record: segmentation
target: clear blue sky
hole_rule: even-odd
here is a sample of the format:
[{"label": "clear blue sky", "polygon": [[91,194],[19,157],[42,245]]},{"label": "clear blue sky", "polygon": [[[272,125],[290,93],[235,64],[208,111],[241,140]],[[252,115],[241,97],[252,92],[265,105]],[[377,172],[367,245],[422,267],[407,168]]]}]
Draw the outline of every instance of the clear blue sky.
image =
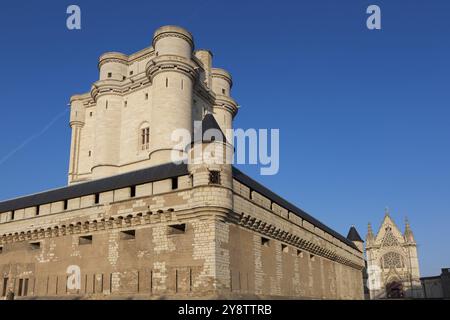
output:
[{"label": "clear blue sky", "polygon": [[[97,59],[105,51],[134,52],[151,44],[153,30],[162,25],[175,23],[188,29],[194,34],[198,48],[210,48],[215,54],[215,65],[228,69],[233,75],[235,84],[233,95],[242,107],[234,125],[243,128],[280,128],[281,162],[279,175],[260,177],[258,168],[245,166],[244,171],[343,234],[354,224],[364,238],[369,220],[377,229],[383,217],[385,207],[389,205],[393,217],[402,228],[404,217],[409,216],[418,245],[422,275],[437,275],[442,267],[450,267],[450,148],[450,44],[450,0],[339,1],[335,0],[285,1],[210,1],[62,1],[10,1],[0,5],[0,86],[1,90],[0,161],[0,200],[65,185],[68,168],[70,133],[68,122],[67,104],[71,94],[87,92],[98,76]],[[366,7],[377,3],[382,9],[382,31],[370,31],[365,28]],[[82,9],[82,31],[66,30],[66,7],[77,3]]]}]

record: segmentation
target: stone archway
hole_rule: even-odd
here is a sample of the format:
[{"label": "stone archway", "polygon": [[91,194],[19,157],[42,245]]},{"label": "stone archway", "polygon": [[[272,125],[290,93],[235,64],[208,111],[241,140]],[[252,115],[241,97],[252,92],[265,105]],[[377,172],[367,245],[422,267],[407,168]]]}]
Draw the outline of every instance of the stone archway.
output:
[{"label": "stone archway", "polygon": [[404,291],[402,282],[398,279],[391,279],[386,285],[386,297],[390,299],[399,299],[404,298]]}]

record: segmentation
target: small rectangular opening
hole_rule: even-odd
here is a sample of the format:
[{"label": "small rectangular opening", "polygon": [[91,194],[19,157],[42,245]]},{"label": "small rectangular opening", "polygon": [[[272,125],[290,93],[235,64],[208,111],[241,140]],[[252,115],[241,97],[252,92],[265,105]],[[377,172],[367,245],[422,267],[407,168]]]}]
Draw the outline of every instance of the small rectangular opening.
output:
[{"label": "small rectangular opening", "polygon": [[30,243],[29,243],[31,251],[32,250],[36,250],[40,249],[41,245],[41,243],[39,242],[32,242]]},{"label": "small rectangular opening", "polygon": [[110,71],[107,75],[108,78],[111,78],[112,77],[112,73]]},{"label": "small rectangular opening", "polygon": [[145,100],[148,100],[149,96],[147,92],[145,95]]},{"label": "small rectangular opening", "polygon": [[120,239],[123,240],[134,240],[135,238],[136,231],[134,230],[127,230],[125,231],[121,231],[120,234]]},{"label": "small rectangular opening", "polygon": [[282,252],[287,253],[289,252],[289,249],[287,245],[283,244],[281,244],[281,246]]},{"label": "small rectangular opening", "polygon": [[94,204],[99,204],[100,196],[99,192],[98,194],[97,192],[94,196]]},{"label": "small rectangular opening", "polygon": [[262,237],[261,238],[261,245],[267,247],[269,247],[270,243],[270,239]]},{"label": "small rectangular opening", "polygon": [[92,244],[93,239],[92,235],[87,235],[89,236],[80,236],[79,239],[79,245],[88,245]]},{"label": "small rectangular opening", "polygon": [[2,297],[6,296],[6,293],[8,285],[8,280],[10,279],[6,278],[3,278],[3,282]]},{"label": "small rectangular opening", "polygon": [[133,70],[132,72],[131,70],[129,73],[130,76],[134,74]]},{"label": "small rectangular opening", "polygon": [[220,184],[220,171],[215,170],[211,170],[209,174],[209,183],[212,184]]},{"label": "small rectangular opening", "polygon": [[68,209],[68,200],[64,200],[63,209],[66,210]]},{"label": "small rectangular opening", "polygon": [[178,189],[178,177],[174,177],[170,180],[172,180],[172,190],[174,190]]},{"label": "small rectangular opening", "polygon": [[27,278],[28,279],[24,279],[23,294],[23,296],[27,296],[28,294],[28,289],[29,279]]},{"label": "small rectangular opening", "polygon": [[0,254],[4,253],[3,252],[3,248],[4,247],[0,246]]},{"label": "small rectangular opening", "polygon": [[175,225],[170,225],[169,228],[169,234],[184,234],[186,230],[186,224],[177,224]]},{"label": "small rectangular opening", "polygon": [[39,216],[40,212],[40,206],[36,206],[36,208],[35,215],[38,216]]},{"label": "small rectangular opening", "polygon": [[130,197],[132,198],[136,196],[136,186],[131,186],[130,189]]},{"label": "small rectangular opening", "polygon": [[19,297],[22,296],[23,284],[23,279],[19,279],[18,295]]},{"label": "small rectangular opening", "polygon": [[15,218],[15,211],[12,211],[11,216],[11,220],[14,220]]}]

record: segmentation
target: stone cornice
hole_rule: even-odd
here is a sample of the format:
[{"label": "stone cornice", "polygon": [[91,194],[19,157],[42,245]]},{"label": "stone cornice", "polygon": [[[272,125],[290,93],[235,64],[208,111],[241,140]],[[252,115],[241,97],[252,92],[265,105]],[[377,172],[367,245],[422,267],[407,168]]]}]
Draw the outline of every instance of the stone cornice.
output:
[{"label": "stone cornice", "polygon": [[182,39],[189,43],[192,49],[194,48],[194,43],[192,34],[188,31],[180,27],[176,26],[165,26],[156,30],[153,39],[153,40],[152,44],[154,48],[156,43],[157,42],[162,39],[168,37],[174,37]]},{"label": "stone cornice", "polygon": [[247,214],[242,213],[238,219],[238,224],[246,228],[254,231],[271,238],[275,239],[311,253],[360,270],[363,268],[362,262],[362,258],[353,257],[348,253],[344,255],[338,253],[338,250],[330,250],[316,243],[310,239],[306,239],[294,233],[286,231],[279,227]]},{"label": "stone cornice", "polygon": [[232,78],[230,73],[223,69],[219,68],[212,68],[211,72],[211,76],[214,78],[219,78],[224,80],[228,82],[230,86],[230,89],[233,85],[233,83]]},{"label": "stone cornice", "polygon": [[90,94],[91,94],[91,98],[95,101],[97,101],[98,97],[105,94],[120,95],[130,92],[134,91],[150,83],[149,79],[144,75],[130,79],[126,79],[125,81],[111,80],[110,79],[106,80],[97,81],[97,82],[93,84]]},{"label": "stone cornice", "polygon": [[230,97],[222,95],[217,95],[216,93],[216,96],[214,104],[215,107],[222,107],[229,111],[231,114],[232,112],[232,116],[235,117],[238,111],[238,107],[236,101]]},{"label": "stone cornice", "polygon": [[103,54],[102,54],[99,59],[98,67],[99,71],[101,67],[106,63],[112,62],[116,63],[120,63],[126,65],[128,65],[128,56],[122,53],[116,52],[108,52]]},{"label": "stone cornice", "polygon": [[186,59],[180,56],[172,55],[163,55],[155,58],[149,61],[146,66],[146,73],[149,79],[153,80],[153,77],[162,72],[169,71],[173,71],[182,73],[189,76],[193,80],[197,79],[198,71],[198,66],[192,61]]}]

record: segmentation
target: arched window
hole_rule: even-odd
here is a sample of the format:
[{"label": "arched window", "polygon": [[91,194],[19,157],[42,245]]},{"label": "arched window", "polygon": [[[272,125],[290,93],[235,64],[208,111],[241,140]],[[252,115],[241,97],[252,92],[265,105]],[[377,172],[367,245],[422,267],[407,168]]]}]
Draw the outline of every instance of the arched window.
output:
[{"label": "arched window", "polygon": [[144,123],[140,126],[139,137],[139,144],[140,150],[148,150],[149,148],[149,143],[150,133],[148,123]]}]

